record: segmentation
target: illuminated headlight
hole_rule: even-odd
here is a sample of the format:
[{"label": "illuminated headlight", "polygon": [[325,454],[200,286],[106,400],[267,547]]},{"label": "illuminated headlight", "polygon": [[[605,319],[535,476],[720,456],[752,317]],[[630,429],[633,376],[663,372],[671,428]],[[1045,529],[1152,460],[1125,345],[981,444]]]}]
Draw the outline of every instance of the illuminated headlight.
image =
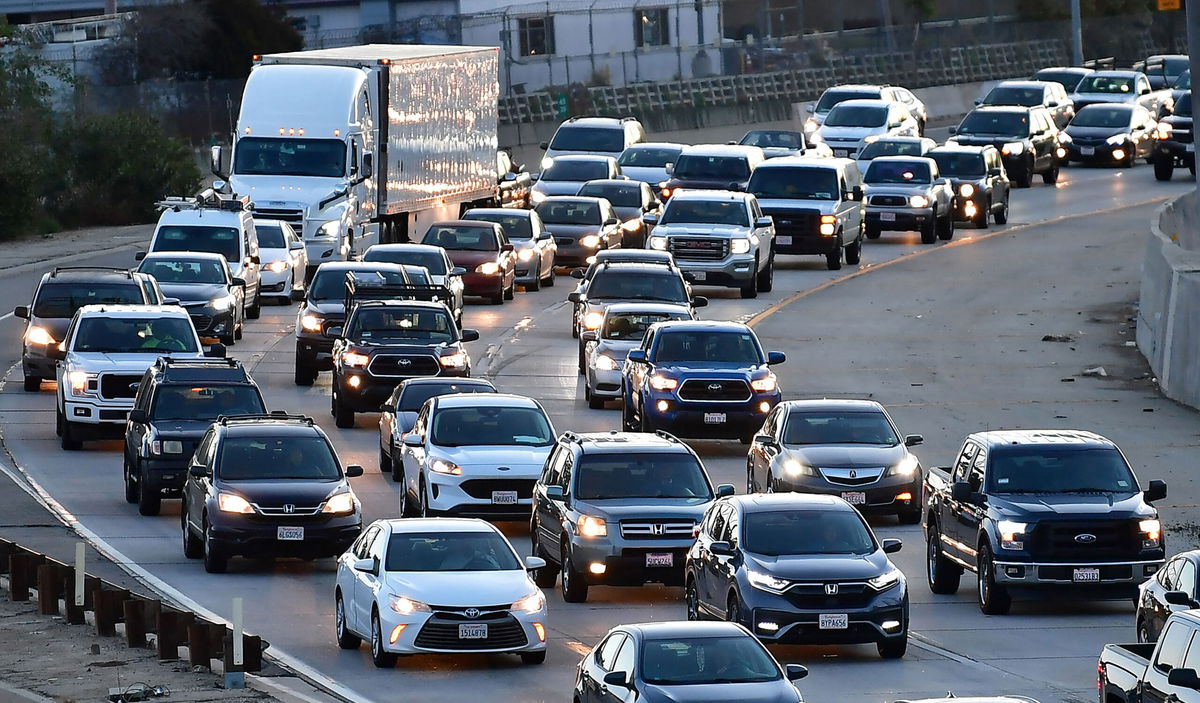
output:
[{"label": "illuminated headlight", "polygon": [[161,440],[154,440],[150,442],[150,454],[154,456],[160,456],[166,454],[178,455],[183,453],[183,445],[181,441],[175,440],[159,441]]},{"label": "illuminated headlight", "polygon": [[777,377],[772,373],[765,377],[751,381],[751,386],[754,391],[759,392],[771,392],[777,389]]},{"label": "illuminated headlight", "polygon": [[667,391],[674,390],[678,385],[678,379],[660,375],[652,375],[649,381],[651,388],[658,391]]},{"label": "illuminated headlight", "polygon": [[441,366],[448,368],[462,368],[466,366],[468,357],[465,351],[460,350],[453,353],[440,356],[439,359]]},{"label": "illuminated headlight", "polygon": [[430,464],[430,469],[437,473],[452,475],[462,475],[462,470],[460,466],[441,458],[433,460]]},{"label": "illuminated headlight", "polygon": [[731,245],[730,252],[736,254],[744,254],[749,252],[751,248],[751,243],[749,239],[740,238],[736,238],[731,241]]},{"label": "illuminated headlight", "polygon": [[1020,550],[1024,548],[1023,541],[1028,524],[1024,523],[1006,520],[1000,520],[997,525],[1000,536],[1001,544],[1001,548],[1007,550]]},{"label": "illuminated headlight", "polygon": [[91,374],[83,371],[72,371],[66,376],[73,395],[79,396],[88,394],[88,383],[95,378],[95,374]]},{"label": "illuminated headlight", "polygon": [[965,183],[960,186],[959,193],[962,197],[971,197],[975,192],[975,186],[969,183]]},{"label": "illuminated headlight", "polygon": [[539,203],[543,201],[548,197],[546,193],[536,190],[531,192],[531,201],[534,203]]},{"label": "illuminated headlight", "polygon": [[813,118],[808,118],[804,124],[804,128],[805,132],[810,134],[817,131],[820,126],[817,121]]},{"label": "illuminated headlight", "polygon": [[793,459],[789,459],[784,462],[784,470],[787,475],[793,477],[806,476],[810,476],[814,475],[812,468],[800,462]]},{"label": "illuminated headlight", "polygon": [[1142,548],[1147,549],[1158,548],[1161,544],[1161,522],[1157,519],[1147,519],[1139,521],[1139,529],[1143,536]]},{"label": "illuminated headlight", "polygon": [[476,267],[475,271],[480,274],[487,275],[496,275],[500,270],[499,266],[496,262],[492,262],[485,262]]},{"label": "illuminated headlight", "polygon": [[654,250],[663,251],[667,249],[667,238],[662,236],[652,236],[649,240],[649,247]]},{"label": "illuminated headlight", "polygon": [[545,156],[541,161],[541,170],[547,170],[553,166],[554,161],[553,157]]},{"label": "illuminated headlight", "polygon": [[774,593],[781,593],[788,589],[791,584],[788,580],[778,578],[768,574],[748,569],[746,572],[747,579],[751,586],[766,591]]},{"label": "illuminated headlight", "polygon": [[924,208],[929,206],[930,201],[926,196],[920,195],[914,195],[909,198],[909,206],[913,208]]},{"label": "illuminated headlight", "polygon": [[584,537],[602,537],[607,536],[607,525],[605,519],[584,514],[579,517],[576,525],[578,533]]},{"label": "illuminated headlight", "polygon": [[910,454],[893,466],[889,468],[887,475],[912,476],[918,467],[919,463],[916,457]]},{"label": "illuminated headlight", "polygon": [[1106,140],[1106,144],[1115,146],[1123,144],[1126,140],[1126,136],[1122,134],[1118,134],[1110,137]]},{"label": "illuminated headlight", "polygon": [[1010,142],[1003,145],[1002,152],[1007,155],[1019,155],[1023,153],[1025,148],[1024,143],[1020,142]]},{"label": "illuminated headlight", "polygon": [[289,262],[286,258],[268,263],[264,268],[268,271],[276,273],[281,273],[287,270],[289,266]]},{"label": "illuminated headlight", "polygon": [[25,338],[28,343],[36,345],[49,345],[57,342],[45,328],[38,326],[31,326],[26,330]]},{"label": "illuminated headlight", "polygon": [[369,363],[370,359],[368,355],[353,351],[347,351],[342,353],[341,357],[341,361],[344,366],[355,368],[364,367]]},{"label": "illuminated headlight", "polygon": [[518,251],[517,256],[520,261],[527,262],[531,260],[534,255],[534,251],[531,249],[522,249]]},{"label": "illuminated headlight", "polygon": [[542,611],[545,607],[546,603],[544,594],[539,590],[513,603],[510,609],[528,613],[536,613]]},{"label": "illuminated headlight", "polygon": [[222,312],[230,310],[234,303],[234,298],[228,295],[219,298],[215,298],[209,301],[209,305],[217,312]]},{"label": "illuminated headlight", "polygon": [[600,236],[592,234],[582,237],[579,241],[581,245],[586,248],[597,248],[600,244]]},{"label": "illuminated headlight", "polygon": [[889,571],[868,580],[868,585],[875,590],[882,591],[892,587],[900,581],[901,574],[899,570],[893,569]]},{"label": "illuminated headlight", "polygon": [[597,311],[593,311],[587,313],[584,317],[582,322],[584,330],[595,330],[599,328],[603,321],[603,314]]},{"label": "illuminated headlight", "polygon": [[1165,122],[1158,122],[1156,130],[1156,137],[1161,140],[1169,139],[1172,135],[1173,129],[1172,124]]},{"label": "illuminated headlight", "polygon": [[302,329],[309,332],[320,332],[323,324],[323,318],[319,316],[311,314],[306,314],[301,317],[300,324]]},{"label": "illuminated headlight", "polygon": [[416,612],[430,612],[430,608],[428,604],[404,596],[394,595],[389,595],[389,607],[395,612],[402,615],[409,615]]},{"label": "illuminated headlight", "polygon": [[223,512],[242,514],[253,514],[256,510],[246,499],[239,495],[231,493],[218,493],[218,507]]},{"label": "illuminated headlight", "polygon": [[604,371],[615,371],[618,367],[617,362],[611,357],[605,354],[597,354],[595,358],[594,364],[597,370]]},{"label": "illuminated headlight", "polygon": [[340,225],[340,221],[331,221],[323,224],[315,230],[314,238],[333,238],[337,236],[339,232]]},{"label": "illuminated headlight", "polygon": [[1058,133],[1057,138],[1060,143],[1069,143],[1073,142],[1072,137],[1066,131]]},{"label": "illuminated headlight", "polygon": [[1124,149],[1120,148],[1114,148],[1112,151],[1112,158],[1119,161],[1124,159],[1126,155]]},{"label": "illuminated headlight", "polygon": [[343,515],[355,512],[356,508],[356,501],[353,493],[347,492],[342,492],[334,495],[328,498],[322,508],[321,512],[327,514]]}]

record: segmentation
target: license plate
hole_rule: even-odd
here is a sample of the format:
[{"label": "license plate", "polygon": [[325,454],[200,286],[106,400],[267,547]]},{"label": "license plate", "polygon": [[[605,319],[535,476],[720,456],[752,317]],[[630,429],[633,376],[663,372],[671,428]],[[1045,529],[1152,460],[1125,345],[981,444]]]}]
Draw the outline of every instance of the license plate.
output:
[{"label": "license plate", "polygon": [[1095,147],[1088,147],[1084,146],[1086,147],[1081,147],[1081,154],[1084,156],[1093,156],[1095,153]]},{"label": "license plate", "polygon": [[705,281],[707,277],[707,273],[703,271],[695,271],[691,272],[693,280],[696,282],[701,282]]},{"label": "license plate", "polygon": [[302,541],[304,538],[304,527],[285,527],[281,526],[277,528],[277,539],[283,541]]},{"label": "license plate", "polygon": [[848,614],[819,614],[819,629],[823,630],[840,629],[848,629]]},{"label": "license plate", "polygon": [[865,505],[867,501],[865,492],[844,492],[840,495],[846,502],[852,505]]},{"label": "license plate", "polygon": [[491,497],[492,504],[503,505],[516,505],[518,501],[517,491],[493,491]]},{"label": "license plate", "polygon": [[785,246],[793,244],[793,236],[782,235],[776,237],[777,244]]},{"label": "license plate", "polygon": [[726,421],[726,413],[704,413],[704,422],[707,424],[724,424]]},{"label": "license plate", "polygon": [[896,214],[889,212],[880,213],[880,220],[886,222],[894,222],[896,219]]},{"label": "license plate", "polygon": [[646,556],[646,567],[673,567],[674,563],[673,557],[673,553],[648,553]]},{"label": "license plate", "polygon": [[1075,568],[1073,571],[1073,582],[1080,583],[1095,583],[1100,581],[1100,570],[1097,568]]},{"label": "license plate", "polygon": [[1194,153],[1195,149],[1195,145],[1194,143],[1190,143],[1186,145],[1186,152],[1190,153]]},{"label": "license plate", "polygon": [[845,149],[834,149],[832,154],[836,157],[843,158],[848,156],[849,151]]},{"label": "license plate", "polygon": [[486,639],[488,636],[488,624],[459,624],[459,639]]}]

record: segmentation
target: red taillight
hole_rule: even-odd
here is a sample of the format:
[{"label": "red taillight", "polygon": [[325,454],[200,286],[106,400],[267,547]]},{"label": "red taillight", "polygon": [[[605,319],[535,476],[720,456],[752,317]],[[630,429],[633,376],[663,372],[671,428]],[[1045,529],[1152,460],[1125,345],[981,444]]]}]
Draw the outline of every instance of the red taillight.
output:
[{"label": "red taillight", "polygon": [[1097,686],[1098,692],[1102,697],[1105,684],[1105,672],[1103,662],[1098,659],[1097,668]]}]

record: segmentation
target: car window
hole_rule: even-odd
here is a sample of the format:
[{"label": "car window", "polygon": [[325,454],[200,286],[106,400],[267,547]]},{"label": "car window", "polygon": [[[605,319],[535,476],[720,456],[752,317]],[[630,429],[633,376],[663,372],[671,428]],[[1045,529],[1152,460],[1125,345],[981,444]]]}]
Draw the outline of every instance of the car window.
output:
[{"label": "car window", "polygon": [[559,478],[561,475],[561,466],[563,458],[567,451],[563,446],[559,446],[553,452],[544,466],[542,476],[540,480],[543,485],[547,486],[559,484]]},{"label": "car window", "polygon": [[725,529],[727,514],[726,506],[722,505],[718,505],[711,513],[711,518],[708,525],[708,531],[709,535],[713,540],[717,541],[721,540]]},{"label": "car window", "polygon": [[213,448],[215,444],[215,434],[210,430],[201,440],[194,455],[196,462],[208,467],[212,467],[212,462]]},{"label": "car window", "polygon": [[32,313],[34,317],[49,318],[71,318],[81,306],[95,304],[143,304],[145,292],[132,283],[117,284],[97,283],[50,283],[40,286],[34,301]]},{"label": "car window", "polygon": [[1157,579],[1166,591],[1176,590],[1174,584],[1178,582],[1178,577],[1182,564],[1182,558],[1177,558],[1170,561],[1164,568],[1159,571]]},{"label": "car window", "polygon": [[601,644],[596,653],[596,662],[599,667],[605,671],[611,671],[615,661],[617,653],[624,642],[627,638],[624,634],[618,632],[612,634]]},{"label": "car window", "polygon": [[571,451],[566,451],[563,458],[563,462],[561,468],[561,474],[559,477],[559,485],[563,488],[565,492],[569,490],[572,480],[574,457]]},{"label": "car window", "polygon": [[396,399],[395,403],[398,410],[406,412],[418,412],[428,399],[438,396],[461,393],[496,393],[495,387],[480,383],[458,382],[447,380],[439,382],[400,386],[401,393]]},{"label": "car window", "polygon": [[352,552],[357,559],[367,559],[371,548],[380,530],[379,526],[371,526],[355,543]]},{"label": "car window", "polygon": [[1160,639],[1153,666],[1160,672],[1165,674],[1174,668],[1180,666],[1193,632],[1185,623],[1177,621],[1169,624]]},{"label": "car window", "polygon": [[1183,668],[1195,671],[1200,671],[1200,638],[1194,635],[1183,662]]},{"label": "car window", "polygon": [[445,447],[466,446],[549,446],[555,441],[550,423],[540,408],[481,405],[477,407],[441,407],[433,418],[431,432],[433,444]]},{"label": "car window", "polygon": [[149,414],[154,420],[214,420],[221,416],[265,413],[266,409],[257,389],[249,385],[172,385],[160,386],[154,398],[153,405]]},{"label": "car window", "polygon": [[492,222],[500,225],[506,235],[510,238],[523,240],[533,238],[533,229],[531,219],[528,215],[522,214],[496,213],[482,213],[474,211],[469,211],[462,215],[464,219]]},{"label": "car window", "polygon": [[954,468],[953,480],[956,482],[965,481],[968,469],[971,465],[978,447],[972,443],[968,443],[964,447]]},{"label": "car window", "polygon": [[498,251],[500,246],[495,230],[491,228],[455,226],[442,226],[432,228],[426,233],[421,242],[429,245],[440,246],[448,250],[473,251]]},{"label": "car window", "polygon": [[900,161],[896,162],[879,160],[873,160],[868,167],[863,180],[869,184],[927,184],[931,182],[932,174],[928,163],[913,161]]},{"label": "car window", "polygon": [[679,274],[664,268],[662,274],[650,274],[641,270],[605,269],[591,281],[587,290],[587,298],[596,300],[609,299],[638,300],[683,303],[689,301],[684,282]]},{"label": "car window", "polygon": [[745,516],[746,527],[744,548],[753,553],[768,556],[837,554],[846,555],[869,555],[877,549],[872,533],[857,512],[852,510],[806,509],[789,509],[787,510],[754,512]]},{"label": "car window", "polygon": [[616,656],[613,663],[612,671],[617,672],[631,673],[635,670],[636,660],[636,646],[634,642],[631,638],[626,638]]},{"label": "car window", "polygon": [[119,353],[194,352],[198,351],[195,331],[190,319],[183,317],[148,317],[142,318],[89,316],[79,320],[77,330],[71,347],[72,351],[92,353]]},{"label": "car window", "polygon": [[392,572],[501,571],[516,571],[521,569],[521,564],[505,537],[499,533],[489,530],[462,532],[416,532],[394,533],[387,540],[385,571]]},{"label": "car window", "polygon": [[1195,564],[1190,560],[1184,558],[1179,574],[1179,578],[1175,585],[1175,589],[1187,593],[1189,597],[1194,597],[1196,589],[1196,580],[1197,570]]},{"label": "car window", "polygon": [[997,493],[1041,493],[1104,492],[1131,495],[1137,492],[1137,482],[1120,452],[1114,447],[1092,447],[1088,448],[1052,447],[1047,448],[1006,446],[993,451],[992,465],[989,475],[989,491]]},{"label": "car window", "polygon": [[983,483],[984,473],[987,462],[987,458],[988,452],[981,448],[976,455],[967,478],[967,482],[971,487],[971,491],[980,491]]},{"label": "car window", "polygon": [[901,443],[886,415],[878,411],[815,411],[795,410],[788,415],[782,441],[786,445],[837,444],[854,444],[895,446]]},{"label": "car window", "polygon": [[576,484],[575,493],[578,499],[592,501],[642,498],[657,499],[690,499],[695,505],[712,499],[712,492],[703,467],[697,458],[690,453],[614,453],[588,454],[581,457]]},{"label": "car window", "polygon": [[600,203],[594,200],[583,201],[579,200],[546,200],[536,206],[536,212],[545,224],[565,224],[594,225],[602,222]]},{"label": "car window", "polygon": [[[729,636],[676,638],[650,640],[643,644],[642,661],[642,678],[648,684],[665,687],[696,686],[707,692],[714,685],[778,681],[781,677],[779,667],[766,648],[748,633]],[[728,695],[721,700],[738,700],[734,695]]]}]

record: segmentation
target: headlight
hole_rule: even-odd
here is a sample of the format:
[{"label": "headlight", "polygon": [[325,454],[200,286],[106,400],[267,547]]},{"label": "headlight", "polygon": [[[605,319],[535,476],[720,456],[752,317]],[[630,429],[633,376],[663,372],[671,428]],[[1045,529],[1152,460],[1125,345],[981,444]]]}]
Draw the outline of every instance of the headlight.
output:
[{"label": "headlight", "polygon": [[777,377],[772,373],[763,378],[752,380],[750,385],[755,392],[771,392],[777,389]]},{"label": "headlight", "polygon": [[462,468],[452,462],[440,458],[433,460],[430,464],[430,469],[437,473],[452,475],[462,475]]},{"label": "headlight", "polygon": [[741,238],[736,238],[731,241],[730,251],[734,254],[744,254],[749,252],[751,248],[751,243],[749,239]]},{"label": "headlight", "polygon": [[38,345],[48,345],[55,344],[56,340],[52,336],[46,329],[39,326],[31,326],[26,330],[25,338],[28,343]]},{"label": "headlight", "polygon": [[371,361],[369,356],[358,352],[350,351],[342,352],[341,361],[344,366],[355,368],[364,367]]},{"label": "headlight", "polygon": [[880,135],[869,135],[863,139],[863,143],[869,144],[873,143],[879,140]]},{"label": "headlight", "polygon": [[965,183],[960,186],[959,193],[962,197],[970,198],[974,194],[976,189],[973,185],[969,183]]},{"label": "headlight", "polygon": [[912,476],[916,470],[919,463],[916,457],[910,454],[889,469],[887,475]]},{"label": "headlight", "polygon": [[528,262],[532,259],[534,255],[534,251],[531,249],[522,249],[517,252],[517,256],[520,261]]},{"label": "headlight", "polygon": [[353,493],[347,492],[343,492],[329,497],[322,508],[321,512],[327,514],[343,515],[355,512],[356,506],[356,502]]},{"label": "headlight", "polygon": [[441,366],[448,368],[462,368],[466,366],[468,360],[468,356],[465,351],[460,350],[453,353],[440,356],[439,359]]},{"label": "headlight", "polygon": [[889,571],[868,580],[868,585],[875,590],[882,591],[887,589],[897,584],[900,580],[901,574],[899,570],[893,569]]},{"label": "headlight", "polygon": [[1025,147],[1022,142],[1010,142],[1003,145],[1002,152],[1007,155],[1019,155],[1023,153]]},{"label": "headlight", "polygon": [[1159,519],[1147,519],[1139,521],[1139,529],[1143,535],[1142,549],[1151,549],[1161,547],[1161,524]]},{"label": "headlight", "polygon": [[914,195],[909,198],[909,206],[913,208],[924,208],[929,206],[930,202],[926,196],[920,195]]},{"label": "headlight", "polygon": [[87,391],[88,382],[93,379],[96,375],[81,371],[71,371],[67,376],[68,382],[71,388],[73,395],[84,395]]},{"label": "headlight", "polygon": [[430,607],[425,603],[404,596],[394,595],[389,595],[389,607],[395,612],[402,615],[409,615],[416,612],[431,612]]},{"label": "headlight", "polygon": [[319,316],[311,314],[306,314],[301,317],[300,324],[303,330],[311,332],[319,332],[322,330],[323,318]]},{"label": "headlight", "polygon": [[268,271],[276,273],[281,273],[287,270],[289,266],[289,262],[286,258],[268,263],[264,268]]},{"label": "headlight", "polygon": [[234,302],[234,298],[228,295],[219,298],[215,298],[209,301],[209,305],[217,312],[223,312],[232,308]]},{"label": "headlight", "polygon": [[531,192],[531,201],[534,203],[539,203],[543,201],[548,197],[546,193],[541,191],[535,190]]},{"label": "headlight", "polygon": [[606,521],[602,518],[584,514],[579,517],[576,525],[578,533],[584,537],[602,537],[607,536],[607,528]]},{"label": "headlight", "polygon": [[784,462],[784,470],[787,475],[791,477],[807,476],[811,476],[815,475],[812,468],[800,462],[793,459],[789,459]]},{"label": "headlight", "polygon": [[806,133],[812,133],[816,131],[820,126],[815,119],[810,117],[806,121],[804,125],[804,129]]},{"label": "headlight", "polygon": [[252,514],[255,512],[254,508],[246,499],[239,495],[231,493],[218,493],[218,507],[223,512],[242,514]]},{"label": "headlight", "polygon": [[580,245],[587,248],[597,248],[600,244],[600,240],[599,235],[586,235],[579,240]]},{"label": "headlight", "polygon": [[1172,124],[1165,122],[1159,122],[1157,125],[1157,138],[1161,140],[1168,139],[1170,138],[1173,130]]},{"label": "headlight", "polygon": [[542,159],[540,164],[542,170],[546,170],[552,167],[554,161],[553,157],[546,156]]},{"label": "headlight", "polygon": [[1110,137],[1106,140],[1106,144],[1115,146],[1119,145],[1124,144],[1126,140],[1126,136],[1123,134],[1118,134]]},{"label": "headlight", "polygon": [[667,238],[662,236],[652,236],[649,240],[649,247],[654,250],[663,251],[667,249]]},{"label": "headlight", "polygon": [[487,275],[496,275],[500,270],[499,265],[495,262],[488,261],[490,262],[485,262],[476,267],[475,271],[480,274]]},{"label": "headlight", "polygon": [[660,375],[652,375],[649,381],[651,388],[658,391],[667,391],[674,390],[678,385],[678,379]]},{"label": "headlight", "polygon": [[521,611],[527,613],[536,613],[544,609],[546,604],[544,594],[539,590],[513,603],[510,609]]},{"label": "headlight", "polygon": [[1000,536],[1001,544],[1001,548],[1007,550],[1020,550],[1024,548],[1023,539],[1028,525],[1024,523],[1006,520],[1000,520],[997,525]]},{"label": "headlight", "polygon": [[597,370],[604,371],[615,371],[618,367],[617,362],[611,357],[605,354],[596,355],[594,364]]},{"label": "headlight", "polygon": [[601,325],[603,321],[603,313],[596,311],[591,311],[585,315],[582,321],[583,328],[586,330],[597,330]]},{"label": "headlight", "polygon": [[323,224],[315,230],[314,238],[332,238],[336,237],[339,231],[340,225],[340,221],[331,221]]},{"label": "headlight", "polygon": [[1058,133],[1057,139],[1061,143],[1069,143],[1073,142],[1071,135],[1064,131]]},{"label": "headlight", "polygon": [[160,456],[164,454],[182,454],[183,449],[182,441],[174,440],[163,441],[159,440],[152,440],[149,446],[151,456]]},{"label": "headlight", "polygon": [[778,578],[768,574],[748,569],[746,572],[747,580],[754,587],[766,591],[774,593],[782,593],[791,585],[790,581]]}]

